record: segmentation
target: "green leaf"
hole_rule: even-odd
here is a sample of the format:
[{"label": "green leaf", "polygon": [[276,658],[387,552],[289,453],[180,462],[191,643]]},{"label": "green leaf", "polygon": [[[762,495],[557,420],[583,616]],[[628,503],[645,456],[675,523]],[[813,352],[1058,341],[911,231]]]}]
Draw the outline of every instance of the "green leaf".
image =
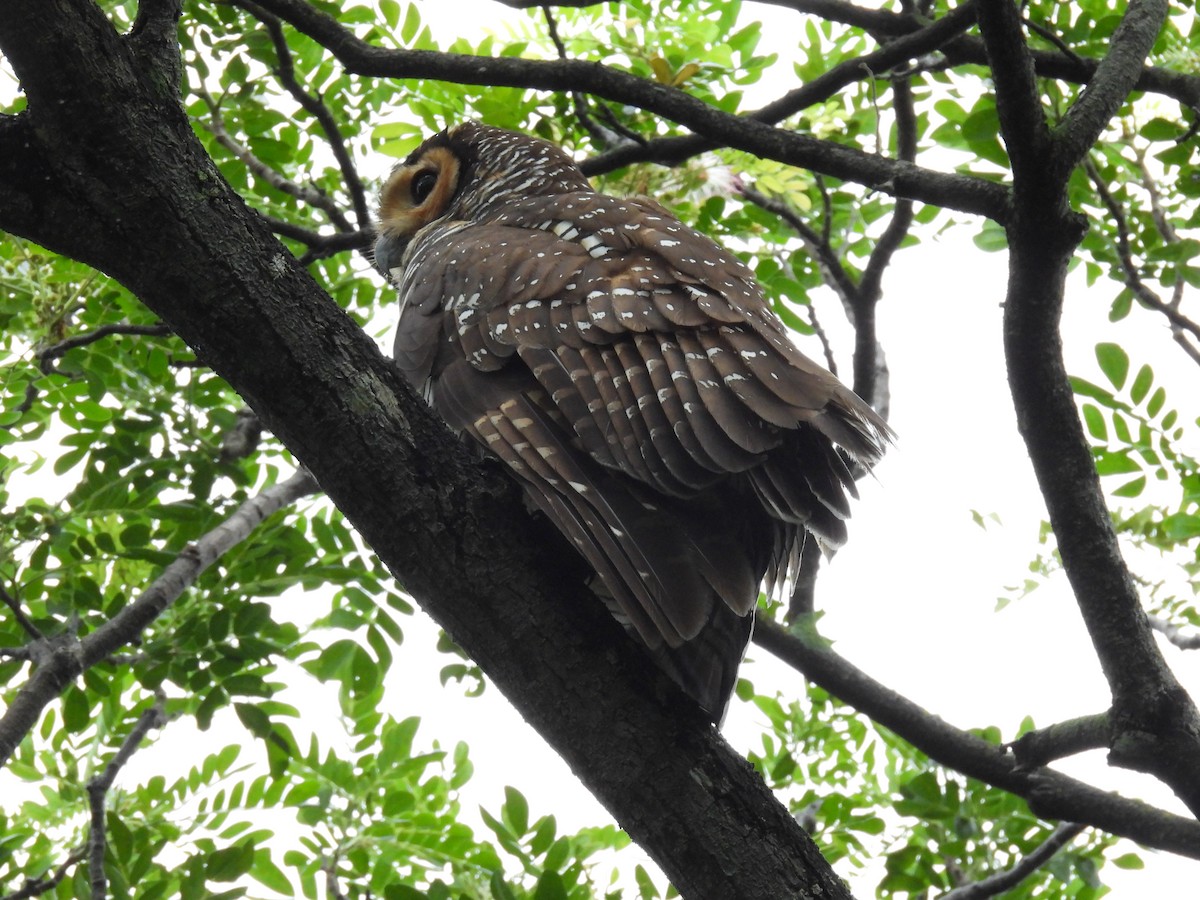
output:
[{"label": "green leaf", "polygon": [[1149,417],[1155,418],[1162,409],[1166,399],[1166,394],[1164,388],[1158,387],[1150,398],[1146,408],[1147,413]]},{"label": "green leaf", "polygon": [[1156,117],[1141,127],[1140,135],[1150,141],[1174,141],[1180,136],[1181,130],[1178,123],[1160,117]]},{"label": "green leaf", "polygon": [[1123,474],[1141,471],[1141,467],[1137,461],[1129,455],[1127,451],[1110,452],[1101,450],[1096,455],[1096,469],[1099,475]]},{"label": "green leaf", "polygon": [[1112,864],[1118,868],[1130,870],[1139,870],[1145,867],[1144,861],[1138,854],[1130,852],[1111,860]]},{"label": "green leaf", "polygon": [[1103,416],[1099,409],[1091,404],[1083,404],[1082,409],[1083,415],[1088,432],[1097,440],[1103,442],[1107,442],[1107,427]]},{"label": "green leaf", "polygon": [[[399,17],[400,7],[397,0],[379,0],[379,9],[387,25],[394,30],[399,22]],[[406,44],[410,38],[403,38]],[[412,8],[412,4],[410,4],[410,11]]]},{"label": "green leaf", "polygon": [[1148,393],[1153,383],[1154,378],[1153,373],[1149,365],[1143,365],[1139,370],[1130,391],[1130,395],[1134,404],[1140,404],[1144,399]]},{"label": "green leaf", "polygon": [[1127,497],[1135,497],[1140,495],[1144,490],[1147,478],[1143,475],[1125,484],[1113,491],[1114,496]]},{"label": "green leaf", "polygon": [[556,872],[545,872],[539,878],[533,896],[535,900],[568,900],[568,895],[561,875]]},{"label": "green leaf", "polygon": [[90,705],[86,693],[72,685],[63,693],[63,717],[64,725],[69,732],[76,733],[83,731],[89,724],[91,716]]},{"label": "green leaf", "polygon": [[1129,359],[1127,354],[1121,346],[1113,343],[1101,343],[1096,345],[1095,350],[1096,357],[1101,369],[1115,389],[1119,390],[1124,386],[1129,368]]},{"label": "green leaf", "polygon": [[246,703],[234,703],[234,709],[239,719],[246,728],[258,738],[266,739],[272,735],[273,730],[270,718],[258,706]]},{"label": "green leaf", "polygon": [[528,816],[528,805],[526,799],[518,790],[510,786],[505,786],[505,793],[506,800],[502,808],[502,818],[515,835],[519,837],[524,835],[529,831]]},{"label": "green leaf", "polygon": [[205,872],[209,880],[223,882],[234,881],[251,870],[255,860],[255,851],[252,843],[248,841],[212,852],[208,857],[205,868]]},{"label": "green leaf", "polygon": [[254,851],[253,864],[249,871],[250,876],[269,889],[285,896],[295,896],[295,890],[287,876],[273,861],[267,848]]},{"label": "green leaf", "polygon": [[990,220],[985,220],[980,231],[972,238],[977,248],[986,252],[998,252],[1008,249],[1007,235],[1003,227]]}]

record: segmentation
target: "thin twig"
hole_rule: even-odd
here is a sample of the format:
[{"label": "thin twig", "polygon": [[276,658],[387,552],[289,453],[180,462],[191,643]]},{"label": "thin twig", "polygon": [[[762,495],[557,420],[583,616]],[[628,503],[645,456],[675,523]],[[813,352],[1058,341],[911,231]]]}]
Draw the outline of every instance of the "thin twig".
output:
[{"label": "thin twig", "polygon": [[372,220],[365,188],[331,109],[319,96],[306,91],[296,78],[293,57],[282,28],[281,19],[248,0],[238,0],[237,4],[259,19],[267,29],[279,63],[274,71],[280,82],[298,104],[316,120],[326,138],[340,170],[360,227],[364,231],[370,229]]},{"label": "thin twig", "polygon": [[289,179],[259,159],[247,148],[230,135],[225,127],[219,104],[206,90],[198,89],[198,93],[210,109],[210,118],[199,123],[224,147],[247,167],[250,171],[276,189],[326,213],[332,223],[341,231],[350,232],[355,230],[345,217],[338,204],[324,192],[316,188],[303,186]]},{"label": "thin twig", "polygon": [[0,600],[9,608],[17,622],[28,635],[35,640],[41,640],[44,636],[24,611],[18,599],[12,595],[0,584]]},{"label": "thin twig", "polygon": [[[577,119],[596,143],[603,148],[614,147],[626,143],[619,135],[599,125],[588,112],[586,95],[578,91],[571,91],[570,94]],[[543,5],[542,9],[550,38],[560,59],[566,61],[569,57],[565,44],[559,34],[556,20],[549,5]]]},{"label": "thin twig", "polygon": [[1148,617],[1152,628],[1162,634],[1172,644],[1182,650],[1189,650],[1200,649],[1200,633],[1185,633],[1181,627],[1159,617],[1152,615]]},{"label": "thin twig", "polygon": [[[127,323],[103,325],[91,332],[71,337],[35,353],[40,373],[44,375],[50,374],[56,370],[54,362],[73,349],[93,343],[112,335],[132,335],[163,336],[171,334],[170,328],[162,323],[151,325],[139,325]],[[19,414],[13,422],[0,426],[7,430],[15,429],[20,423],[22,416],[32,408],[40,392],[35,380],[25,386],[25,396],[20,404],[13,410]]]},{"label": "thin twig", "polygon": [[29,680],[17,691],[0,720],[0,767],[4,766],[24,737],[36,724],[44,707],[57,698],[78,675],[134,640],[153,622],[210,566],[226,552],[245,540],[263,520],[302,497],[316,492],[320,489],[308,470],[300,469],[289,478],[270,487],[241,505],[230,517],[182,551],[138,597],[105,623],[80,640],[67,633],[54,636],[35,646],[39,647],[37,666]]},{"label": "thin twig", "polygon": [[1066,757],[1091,750],[1107,748],[1109,740],[1109,715],[1104,713],[1068,720],[1028,732],[1008,745],[1020,767],[1024,769],[1032,769]]},{"label": "thin twig", "polygon": [[66,877],[74,866],[84,859],[88,853],[86,845],[73,850],[54,871],[50,876],[44,878],[28,879],[22,887],[15,892],[2,896],[0,900],[28,900],[53,891]]},{"label": "thin twig", "polygon": [[[1116,227],[1116,248],[1123,272],[1125,283],[1140,303],[1163,314],[1167,318],[1178,342],[1180,332],[1188,332],[1195,338],[1200,339],[1200,324],[1178,312],[1178,303],[1165,301],[1141,279],[1139,268],[1133,257],[1130,231],[1124,210],[1108,188],[1095,164],[1089,159],[1084,161],[1084,168],[1099,198],[1108,211]],[[1168,232],[1162,233],[1166,241]],[[1172,228],[1169,233],[1175,234]]]},{"label": "thin twig", "polygon": [[341,889],[337,876],[337,870],[339,858],[336,850],[333,856],[323,861],[321,868],[326,877],[326,891],[330,900],[348,900],[347,896]]},{"label": "thin twig", "polygon": [[49,374],[50,362],[60,358],[72,349],[92,344],[113,335],[166,336],[172,333],[170,327],[162,322],[151,325],[141,325],[129,323],[116,323],[101,326],[90,332],[73,336],[35,353],[43,373]]},{"label": "thin twig", "polygon": [[848,310],[853,307],[853,299],[858,287],[841,263],[827,238],[820,235],[806,222],[801,218],[791,206],[781,199],[769,197],[752,188],[744,186],[739,191],[740,196],[763,209],[777,215],[795,230],[819,269],[826,284],[831,287]]},{"label": "thin twig", "polygon": [[144,711],[118,749],[117,753],[98,775],[90,780],[87,785],[90,814],[90,824],[88,840],[89,877],[92,899],[101,900],[107,896],[107,882],[104,866],[106,842],[105,800],[120,770],[140,747],[141,743],[153,728],[160,727],[165,723],[165,697],[159,694],[151,707]]},{"label": "thin twig", "polygon": [[1061,823],[1040,845],[1010,868],[977,882],[957,888],[941,896],[940,900],[984,900],[1010,890],[1034,873],[1085,830],[1086,826],[1074,823]]},{"label": "thin twig", "polygon": [[832,374],[837,375],[837,365],[831,342],[827,333],[819,319],[815,305],[810,302],[805,308],[810,326],[821,344],[825,361],[826,367]]},{"label": "thin twig", "polygon": [[1023,22],[1028,29],[1052,44],[1066,56],[1076,63],[1083,63],[1083,58],[1076,54],[1070,46],[1051,30],[1024,17]]},{"label": "thin twig", "polygon": [[308,249],[300,259],[302,264],[349,250],[358,251],[369,259],[376,235],[373,229],[369,229],[325,234],[269,216],[260,212],[260,216],[276,234],[304,244]]}]

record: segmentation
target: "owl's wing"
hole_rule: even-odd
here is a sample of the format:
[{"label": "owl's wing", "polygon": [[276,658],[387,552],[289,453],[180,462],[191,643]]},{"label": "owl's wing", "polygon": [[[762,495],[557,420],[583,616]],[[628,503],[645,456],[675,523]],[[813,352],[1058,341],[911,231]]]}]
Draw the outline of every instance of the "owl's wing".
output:
[{"label": "owl's wing", "polygon": [[[523,200],[496,224],[442,226],[417,239],[402,292],[406,309],[420,310],[411,326],[401,323],[396,352],[413,368],[434,367],[426,334],[435,327],[429,318],[443,301],[441,335],[479,370],[496,370],[517,355],[543,386],[555,414],[567,420],[580,446],[603,465],[616,468],[669,496],[689,496],[731,473],[759,469],[766,455],[788,443],[791,454],[807,458],[808,490],[841,519],[849,511],[843,494],[854,487],[830,440],[869,467],[880,457],[891,430],[867,404],[793,345],[747,269],[723,249],[655,207],[589,193]],[[785,519],[807,520],[790,479],[765,470],[754,477],[765,502]]]},{"label": "owl's wing", "polygon": [[[602,576],[626,616],[650,646],[688,642],[713,618],[713,596],[740,616],[752,610],[763,568],[728,551],[736,539],[726,513],[702,507],[708,490],[738,472],[777,521],[812,531],[830,548],[841,543],[853,480],[834,442],[869,465],[878,457],[888,428],[865,403],[791,345],[749,274],[735,258],[654,207],[583,194],[533,199],[507,222],[433,225],[415,238],[405,268],[397,359],[415,383],[432,382],[432,402],[451,425],[474,436],[523,478],[532,497]],[[687,499],[686,512],[670,498]],[[433,351],[426,336],[437,331]]]}]

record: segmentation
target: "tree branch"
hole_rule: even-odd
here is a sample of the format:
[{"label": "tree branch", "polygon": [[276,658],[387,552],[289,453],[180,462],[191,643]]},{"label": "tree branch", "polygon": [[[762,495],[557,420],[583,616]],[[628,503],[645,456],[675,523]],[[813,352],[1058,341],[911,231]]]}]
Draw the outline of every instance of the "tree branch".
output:
[{"label": "tree branch", "polygon": [[1051,136],[1041,106],[1041,96],[1037,86],[1033,62],[1023,35],[1018,7],[1010,0],[981,0],[978,17],[995,88],[996,105],[1007,150],[1012,163],[1014,182],[1046,156]]},{"label": "tree branch", "polygon": [[881,191],[1004,221],[1008,193],[1001,185],[968,176],[940,173],[770,126],[755,119],[724,113],[676,88],[660,85],[601,65],[575,60],[530,60],[502,57],[493,58],[428,51],[386,50],[361,41],[332,18],[300,0],[259,0],[261,5],[331,51],[348,72],[368,76],[394,78],[428,78],[456,83],[519,87],[552,91],[583,91],[661,115],[712,141],[786,163],[809,168]]},{"label": "tree branch", "polygon": [[[869,54],[845,61],[760,109],[743,116],[773,126],[809,107],[822,102],[847,86],[892,69],[904,62],[927,55],[971,26],[975,21],[974,5],[977,0],[969,0],[940,19],[919,30],[895,39]],[[722,145],[698,135],[661,138],[643,143],[640,147],[621,147],[584,161],[580,166],[587,175],[601,174],[637,162],[652,162],[664,165],[677,165],[691,157],[717,148]]]},{"label": "tree branch", "polygon": [[[1084,168],[1098,196],[1112,218],[1116,229],[1116,248],[1126,286],[1132,291],[1139,303],[1164,315],[1170,324],[1173,335],[1178,342],[1182,342],[1185,332],[1190,333],[1195,339],[1200,339],[1200,325],[1179,312],[1180,293],[1170,302],[1165,301],[1142,280],[1139,268],[1133,257],[1128,220],[1122,207],[1107,186],[1096,167],[1090,160],[1084,160]],[[1162,211],[1152,199],[1152,216],[1166,243],[1178,242],[1178,236]],[[1181,277],[1176,281],[1177,291],[1181,292],[1185,281]]]},{"label": "tree branch", "polygon": [[1149,616],[1149,623],[1152,628],[1164,635],[1167,640],[1179,649],[1186,650],[1200,649],[1200,633],[1185,633],[1182,628],[1156,616]]},{"label": "tree branch", "polygon": [[[906,35],[924,26],[925,22],[919,16],[861,7],[839,0],[760,0],[769,4],[785,6],[832,21],[853,26],[880,37]],[[1134,88],[1140,91],[1160,94],[1171,98],[1192,109],[1200,109],[1200,76],[1154,67],[1143,67]],[[1037,75],[1087,85],[1094,77],[1100,61],[1057,52],[1033,50],[1030,54]],[[978,64],[988,62],[984,41],[973,36],[962,36],[942,46],[941,51],[952,64]]]},{"label": "tree branch", "polygon": [[1125,15],[1108,43],[1108,51],[1097,67],[1084,92],[1067,113],[1053,135],[1053,150],[1048,160],[1062,178],[1081,162],[1138,83],[1146,58],[1153,46],[1169,11],[1168,0],[1131,0]]},{"label": "tree branch", "polygon": [[1031,731],[1008,745],[1021,768],[1029,769],[1038,767],[1059,759],[1089,750],[1107,748],[1109,732],[1108,714],[1098,714],[1073,719]]},{"label": "tree branch", "polygon": [[[620,134],[595,122],[587,110],[587,103],[585,95],[577,91],[572,91],[571,96],[576,116],[582,126],[600,147],[618,146],[631,143],[635,145],[644,144],[643,141],[630,139],[626,134]],[[551,11],[551,6],[542,6],[548,34],[560,59],[565,60],[569,58],[566,47],[558,32],[557,23]]]},{"label": "tree branch", "polygon": [[120,770],[140,747],[142,742],[152,729],[160,727],[166,722],[164,697],[159,695],[151,707],[144,711],[121,744],[117,752],[100,773],[89,781],[86,788],[89,802],[90,820],[87,855],[89,860],[89,878],[92,898],[105,898],[107,894],[107,882],[104,866],[106,850],[106,798]]},{"label": "tree branch", "polygon": [[858,288],[854,281],[841,262],[826,236],[819,235],[790,205],[780,198],[769,197],[750,187],[743,186],[737,191],[740,196],[765,210],[778,216],[794,229],[818,267],[826,284],[832,289],[852,316],[853,300]]},{"label": "tree branch", "polygon": [[1004,338],[1008,375],[1018,420],[1052,524],[1066,572],[1113,696],[1109,738],[1109,762],[1153,774],[1168,784],[1194,813],[1200,814],[1200,713],[1167,665],[1153,637],[1135,585],[1121,554],[1064,364],[1059,330],[1068,265],[1083,234],[1083,220],[1068,207],[1067,181],[1078,156],[1080,139],[1092,140],[1103,126],[1096,118],[1119,107],[1150,44],[1146,35],[1160,1],[1131,4],[1127,17],[1133,24],[1118,29],[1110,48],[1115,61],[1097,72],[1096,99],[1059,128],[1051,141],[1021,135],[1037,125],[1036,94],[1031,96],[1032,71],[1011,0],[987,0],[979,8],[979,21],[994,67],[1001,130],[1008,142],[1013,169],[1013,211],[1006,227],[1010,251],[1008,288],[1004,316]]},{"label": "tree branch", "polygon": [[296,102],[316,120],[326,138],[343,177],[361,231],[369,231],[373,226],[371,214],[363,183],[349,152],[333,113],[320,97],[306,91],[296,78],[292,54],[284,35],[280,20],[249,0],[233,0],[261,21],[268,31],[278,62],[275,73],[281,83]]},{"label": "tree branch", "polygon": [[267,517],[317,489],[316,483],[306,471],[300,470],[286,480],[274,485],[243,504],[225,521],[182,552],[140,596],[103,625],[80,641],[65,633],[44,640],[39,646],[38,664],[33,674],[17,693],[0,720],[0,767],[6,765],[11,755],[24,737],[37,723],[43,708],[58,697],[77,676],[135,639],[160,615],[217,559],[244,540]]},{"label": "tree branch", "polygon": [[317,188],[304,186],[292,181],[258,158],[247,148],[229,134],[225,128],[218,101],[201,88],[196,90],[210,109],[210,119],[199,123],[225,148],[254,174],[277,190],[326,213],[331,221],[341,232],[354,232],[336,201]]},{"label": "tree branch", "polygon": [[19,601],[0,585],[0,599],[11,611],[15,620],[25,633],[34,640],[41,640],[44,636],[24,611]]},{"label": "tree branch", "polygon": [[11,206],[0,189],[0,226],[102,269],[127,286],[245,399],[271,431],[317,476],[323,489],[415,597],[491,677],[631,835],[649,851],[683,895],[775,899],[784,896],[848,897],[845,887],[784,807],[666,676],[659,672],[587,589],[581,563],[548,524],[529,515],[513,482],[486,466],[439,422],[371,339],[319,288],[220,176],[178,106],[147,85],[98,9],[84,0],[10,0],[0,21],[0,45],[24,84],[38,128],[23,155],[43,158],[48,181],[34,183],[36,204]]},{"label": "tree branch", "polygon": [[46,877],[26,880],[25,884],[15,892],[4,895],[0,900],[28,900],[51,892],[65,879],[75,865],[82,861],[87,855],[87,846],[85,845],[73,850],[52,873]]},{"label": "tree branch", "polygon": [[358,251],[369,259],[373,251],[373,246],[376,236],[373,229],[325,234],[260,213],[262,218],[274,233],[306,245],[308,249],[299,259],[301,265],[348,250]]},{"label": "tree branch", "polygon": [[1086,826],[1073,823],[1061,823],[1038,847],[1007,870],[995,874],[978,882],[955,889],[943,895],[939,900],[984,900],[998,895],[1014,888],[1040,868],[1084,831]]},{"label": "tree branch", "polygon": [[753,640],[826,691],[893,732],[938,763],[1023,798],[1038,817],[1086,823],[1146,845],[1200,860],[1200,823],[1097,789],[1048,768],[1024,769],[1004,749],[958,729],[866,675],[817,639],[761,618],[756,624]]},{"label": "tree branch", "polygon": [[170,328],[162,323],[143,325],[128,323],[115,323],[101,326],[92,331],[73,336],[37,352],[36,356],[44,373],[49,371],[48,363],[60,358],[73,349],[92,344],[114,335],[153,336],[166,336],[171,334]]}]

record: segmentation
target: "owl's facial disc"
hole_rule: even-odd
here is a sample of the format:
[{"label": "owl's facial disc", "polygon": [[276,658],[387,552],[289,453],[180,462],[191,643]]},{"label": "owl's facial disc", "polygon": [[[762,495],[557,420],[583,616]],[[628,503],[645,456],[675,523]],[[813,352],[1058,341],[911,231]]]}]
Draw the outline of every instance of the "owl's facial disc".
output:
[{"label": "owl's facial disc", "polygon": [[379,213],[381,235],[404,242],[408,241],[423,227],[442,215],[448,207],[458,185],[460,170],[459,160],[450,149],[444,146],[434,146],[417,152],[392,172],[382,190]]}]

